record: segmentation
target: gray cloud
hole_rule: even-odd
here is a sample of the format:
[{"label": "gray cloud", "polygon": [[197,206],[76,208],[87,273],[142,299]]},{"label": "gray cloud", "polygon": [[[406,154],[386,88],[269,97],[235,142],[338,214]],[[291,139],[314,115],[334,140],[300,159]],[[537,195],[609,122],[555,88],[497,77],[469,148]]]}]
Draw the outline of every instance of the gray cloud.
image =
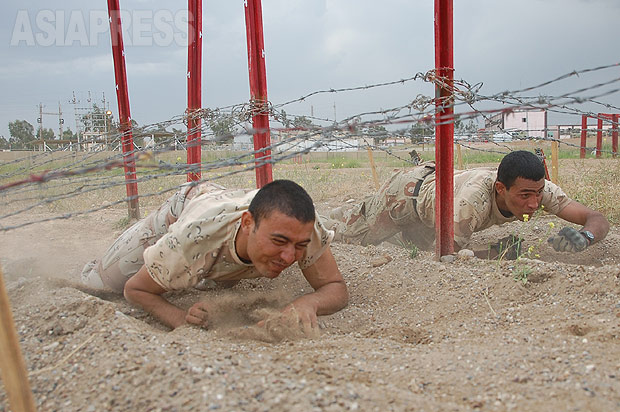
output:
[{"label": "gray cloud", "polygon": [[[433,1],[387,0],[381,2],[366,0],[263,0],[263,8],[269,99],[275,103],[291,100],[316,90],[351,87],[400,79],[434,68]],[[455,76],[473,83],[484,82],[482,93],[489,95],[505,90],[513,90],[546,81],[570,71],[610,64],[619,59],[620,3],[616,0],[454,0],[454,44]],[[106,12],[105,4],[79,1],[64,1],[54,9],[46,1],[24,1],[19,3],[5,2],[0,6],[0,57],[4,63],[0,73],[0,85],[4,92],[0,107],[0,134],[8,136],[8,122],[18,118],[36,124],[37,106],[40,101],[54,111],[60,101],[68,114],[72,108],[67,104],[74,90],[83,96],[89,90],[99,94],[103,91],[117,113],[109,33],[92,33],[90,17]],[[166,30],[182,35],[174,17],[188,6],[186,1],[149,1],[125,0],[120,3],[132,18],[160,16],[159,26],[147,18],[138,21],[147,27],[126,50],[132,116],[142,124],[165,120],[184,112],[186,104],[186,47],[173,39]],[[218,107],[247,101],[249,95],[243,1],[204,0],[203,5],[204,20],[203,79],[203,106]],[[433,95],[432,85],[416,83],[373,91],[324,95],[287,108],[291,113],[333,118],[335,105],[338,119],[362,112],[403,105],[420,93]],[[93,44],[68,46],[10,45],[20,11],[28,13],[35,31],[39,13],[65,16],[65,41],[72,13],[83,13],[87,37],[73,33],[73,38],[96,40]],[[616,68],[561,82],[539,92],[558,94],[620,76]],[[617,92],[604,100],[617,107],[620,103]],[[74,128],[72,117],[66,123]],[[80,27],[74,18],[73,28]],[[51,118],[46,127],[54,126]]]}]

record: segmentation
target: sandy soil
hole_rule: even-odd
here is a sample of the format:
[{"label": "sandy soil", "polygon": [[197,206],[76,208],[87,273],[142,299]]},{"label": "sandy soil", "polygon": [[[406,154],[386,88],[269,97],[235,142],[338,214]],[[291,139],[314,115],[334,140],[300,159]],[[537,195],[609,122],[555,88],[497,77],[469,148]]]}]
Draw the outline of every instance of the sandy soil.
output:
[{"label": "sandy soil", "polygon": [[[350,306],[337,314],[321,318],[321,336],[301,337],[286,328],[260,333],[252,326],[261,313],[274,310],[310,288],[297,268],[291,268],[275,280],[245,280],[230,290],[194,291],[169,297],[184,308],[201,298],[215,303],[211,331],[187,326],[170,332],[139,310],[131,308],[119,295],[89,292],[75,283],[83,263],[101,254],[119,231],[114,227],[125,212],[112,210],[24,227],[0,235],[0,257],[36,402],[40,411],[176,411],[201,410],[270,411],[501,410],[620,411],[620,231],[614,227],[607,239],[578,255],[555,254],[544,243],[536,249],[541,259],[494,263],[474,258],[459,258],[451,263],[437,262],[429,251],[411,258],[406,250],[389,244],[374,248],[335,244],[333,250],[351,292]],[[518,225],[492,229],[476,237],[478,243],[517,231],[535,246],[550,222],[561,223],[546,216],[526,230]],[[5,393],[0,388],[0,411],[9,410]],[[513,279],[518,273],[528,273],[527,284]]]}]

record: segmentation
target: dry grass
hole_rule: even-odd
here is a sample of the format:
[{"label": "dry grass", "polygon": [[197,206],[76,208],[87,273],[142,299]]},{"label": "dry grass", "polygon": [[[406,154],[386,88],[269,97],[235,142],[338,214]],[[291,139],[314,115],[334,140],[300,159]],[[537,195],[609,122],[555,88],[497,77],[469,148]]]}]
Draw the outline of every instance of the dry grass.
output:
[{"label": "dry grass", "polygon": [[[359,199],[366,193],[371,193],[375,188],[367,152],[350,152],[337,154],[319,153],[304,155],[301,164],[288,161],[273,165],[273,178],[294,180],[306,189],[317,203],[337,204],[351,198]],[[67,214],[94,209],[124,199],[126,192],[122,171],[116,170],[89,174],[85,176],[55,180],[50,182],[21,187],[17,190],[0,192],[0,200],[6,213],[32,207],[50,212]],[[614,225],[620,222],[620,161],[611,158],[595,159],[578,159],[564,158],[559,161],[559,183],[569,196],[605,214]],[[185,175],[174,175],[156,176],[157,168],[139,168],[141,180],[138,186],[140,196],[140,207],[143,213],[155,209],[181,184],[185,182]],[[214,170],[203,172],[203,179],[212,180],[231,188],[255,187],[255,171],[250,168],[241,166],[229,166]],[[383,152],[375,153],[374,158],[380,183],[384,182],[396,168],[407,166],[408,153],[404,149],[391,156]],[[496,164],[501,155],[468,149],[462,150],[465,168]],[[164,154],[166,159],[152,159],[151,165],[156,165],[159,160],[173,163],[185,158],[182,152]],[[24,173],[1,179],[0,183],[17,180],[28,175]],[[422,157],[430,159],[434,153],[427,145],[425,152],[417,148]],[[61,159],[36,167],[36,171],[49,166],[60,167]],[[109,206],[118,209],[126,208],[124,202]],[[214,157],[214,153],[207,153],[205,157]],[[102,160],[101,154],[95,160]],[[494,144],[491,149],[499,149]],[[20,165],[13,168],[25,167]]]},{"label": "dry grass", "polygon": [[605,214],[612,224],[617,225],[620,221],[620,159],[567,159],[560,162],[559,173],[559,183],[566,193],[574,199],[588,206]]}]

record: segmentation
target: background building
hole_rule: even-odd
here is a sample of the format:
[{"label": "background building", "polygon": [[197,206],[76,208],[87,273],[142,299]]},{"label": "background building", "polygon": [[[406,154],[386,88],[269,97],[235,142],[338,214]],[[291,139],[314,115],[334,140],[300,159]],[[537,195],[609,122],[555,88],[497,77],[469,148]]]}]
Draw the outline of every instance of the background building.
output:
[{"label": "background building", "polygon": [[519,110],[506,113],[499,113],[489,118],[485,123],[485,130],[491,134],[498,133],[508,133],[512,135],[517,134],[525,137],[544,138],[547,127],[547,114],[546,110],[535,109],[537,110]]}]

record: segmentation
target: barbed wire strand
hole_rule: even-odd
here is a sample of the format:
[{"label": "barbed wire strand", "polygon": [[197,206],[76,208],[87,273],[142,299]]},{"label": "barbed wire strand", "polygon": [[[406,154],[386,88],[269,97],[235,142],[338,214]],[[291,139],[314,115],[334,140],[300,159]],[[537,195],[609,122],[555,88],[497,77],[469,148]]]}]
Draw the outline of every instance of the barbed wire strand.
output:
[{"label": "barbed wire strand", "polygon": [[[582,74],[619,67],[618,62],[610,65],[570,72],[548,81],[514,91],[506,91],[489,96],[481,95],[482,83],[470,84],[463,80],[450,81],[437,77],[433,70],[403,79],[369,85],[316,91],[280,104],[253,101],[214,109],[201,109],[142,127],[132,132],[134,139],[150,138],[156,133],[170,135],[157,141],[157,147],[143,149],[138,146],[132,152],[109,155],[102,160],[98,151],[77,156],[74,151],[63,155],[32,155],[0,164],[0,197],[8,199],[0,203],[8,206],[23,202],[27,205],[0,216],[0,221],[55,202],[98,191],[127,185],[126,173],[110,172],[125,168],[127,159],[133,157],[136,168],[140,171],[134,182],[139,183],[201,171],[206,174],[228,168],[235,169],[209,176],[210,181],[253,170],[267,164],[273,165],[319,150],[332,151],[333,147],[347,149],[365,147],[381,151],[405,164],[412,164],[411,159],[403,158],[387,147],[374,143],[390,136],[407,136],[413,126],[422,126],[431,129],[438,125],[476,119],[481,116],[489,123],[491,116],[525,110],[538,109],[601,118],[598,113],[584,111],[573,106],[588,102],[613,110],[619,109],[616,105],[603,102],[599,98],[619,93],[620,88],[604,89],[619,82],[620,78],[616,77],[555,96],[527,96],[521,95]],[[346,118],[338,122],[332,119],[317,119],[330,125],[292,125],[281,108],[327,93],[359,92],[375,88],[399,85],[415,81],[421,81],[452,88],[454,96],[441,100],[419,94],[411,101],[388,109],[366,111]],[[199,144],[204,147],[241,137],[265,132],[276,133],[282,138],[257,151],[248,150],[241,154],[193,165],[166,162],[160,157],[179,148],[185,150]],[[37,223],[96,212],[130,200],[126,197],[88,209],[17,224],[0,225],[0,231],[6,231]],[[503,154],[511,150],[508,145],[493,141],[500,150],[476,148],[477,135],[454,142],[468,149]],[[268,130],[258,130],[249,125],[253,115],[266,114],[284,127],[271,126]],[[240,129],[223,135],[214,132],[214,125],[223,120]],[[471,109],[438,120],[436,113],[447,107]],[[164,194],[177,189],[178,185],[147,193],[140,193],[140,199]],[[538,142],[560,141],[550,137],[513,136],[513,140],[530,140]],[[106,145],[120,147],[122,133],[114,133],[107,136]],[[188,117],[200,118],[200,125],[190,130],[176,131],[175,125],[187,129]],[[181,142],[178,135],[184,136],[200,131],[203,139],[193,142]],[[53,195],[45,195],[35,192],[43,186],[47,189],[59,190],[66,188],[65,192]],[[503,107],[480,110],[474,106],[498,102]],[[617,127],[611,119],[603,117],[605,123]],[[68,162],[52,170],[40,169]],[[265,153],[271,153],[270,158],[256,159]],[[387,131],[384,126],[398,126],[398,129]],[[542,133],[547,129],[529,131]],[[103,144],[94,141],[83,144]],[[563,141],[568,146],[581,147]],[[359,139],[355,145],[351,139]]]}]

